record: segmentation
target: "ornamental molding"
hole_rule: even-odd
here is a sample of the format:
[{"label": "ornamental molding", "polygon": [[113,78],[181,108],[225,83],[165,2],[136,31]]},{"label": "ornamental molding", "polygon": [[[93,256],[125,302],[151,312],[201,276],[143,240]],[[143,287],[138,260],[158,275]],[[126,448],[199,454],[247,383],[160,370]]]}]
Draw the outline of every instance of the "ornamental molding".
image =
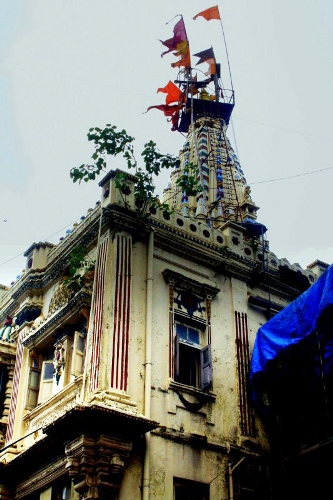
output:
[{"label": "ornamental molding", "polygon": [[[40,427],[44,428],[48,425],[52,423],[61,417],[70,410],[77,406],[77,402],[75,397],[69,399],[66,401],[62,402],[62,405],[56,406],[49,410],[45,416],[35,421],[33,421],[32,430],[36,429],[36,432]],[[40,439],[44,436],[42,435],[37,438]]]},{"label": "ornamental molding", "polygon": [[59,458],[50,465],[44,468],[23,481],[19,483],[16,489],[15,499],[25,498],[27,494],[31,494],[40,489],[45,489],[50,485],[57,479],[62,476],[63,476],[65,464],[65,458]]},{"label": "ornamental molding", "polygon": [[201,450],[212,450],[224,454],[228,453],[230,447],[227,442],[224,444],[220,444],[213,442],[209,441],[206,435],[194,433],[182,432],[180,429],[179,431],[173,428],[167,427],[161,427],[150,432],[153,438],[160,438],[170,440],[177,443],[189,445],[194,448],[198,448]]},{"label": "ornamental molding", "polygon": [[39,434],[39,429],[44,428],[64,415],[70,410],[74,408],[78,405],[78,398],[80,390],[82,386],[82,375],[80,377],[60,391],[44,403],[38,406],[24,417],[26,431],[31,432],[36,431],[35,441],[44,437],[43,433]]},{"label": "ornamental molding", "polygon": [[211,298],[215,297],[220,290],[217,288],[205,283],[201,283],[193,279],[176,272],[169,269],[165,269],[162,274],[166,282],[167,283],[186,290],[190,290],[191,292],[200,296],[204,298]]},{"label": "ornamental molding", "polygon": [[23,346],[27,347],[35,345],[36,341],[39,341],[50,333],[50,331],[58,327],[75,314],[85,307],[90,306],[91,297],[91,293],[84,290],[82,290],[66,303],[68,304],[56,311],[43,322],[37,329],[30,332],[23,342]]},{"label": "ornamental molding", "polygon": [[[198,263],[209,267],[222,274],[228,274],[245,281],[249,282],[253,270],[258,268],[257,262],[218,244],[211,239],[206,240],[181,228],[176,226],[174,221],[163,222],[160,214],[143,219],[138,217],[137,212],[118,205],[111,204],[104,208],[95,211],[76,230],[65,238],[63,242],[52,249],[49,256],[50,262],[46,269],[30,269],[9,291],[11,298],[10,302],[2,311],[0,321],[7,315],[12,316],[20,300],[32,293],[39,293],[49,286],[61,276],[67,265],[69,255],[74,245],[82,245],[88,248],[97,239],[100,219],[103,233],[106,229],[130,232],[137,240],[145,241],[152,229],[155,233],[155,245],[160,248],[179,255]],[[297,290],[285,286],[274,270],[270,269],[264,273],[269,279],[274,278],[277,289],[287,292],[288,297],[298,296]],[[220,230],[215,230],[215,234],[220,234]]]}]

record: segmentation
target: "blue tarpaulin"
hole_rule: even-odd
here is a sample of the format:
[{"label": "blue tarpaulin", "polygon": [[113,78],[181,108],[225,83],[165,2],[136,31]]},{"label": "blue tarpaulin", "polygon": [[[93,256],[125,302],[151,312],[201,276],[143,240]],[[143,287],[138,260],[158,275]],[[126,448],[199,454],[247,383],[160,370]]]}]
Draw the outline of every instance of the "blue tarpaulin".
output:
[{"label": "blue tarpaulin", "polygon": [[333,265],[331,265],[315,283],[306,291],[279,313],[271,319],[258,330],[251,361],[250,378],[252,397],[256,403],[262,398],[260,380],[263,380],[265,376],[265,371],[270,362],[275,360],[280,354],[303,341],[310,335],[318,330],[324,345],[325,357],[333,359],[333,349],[331,332],[333,331],[331,321],[329,321],[329,336],[322,321],[325,311],[332,310],[333,302]]},{"label": "blue tarpaulin", "polygon": [[241,225],[245,228],[245,235],[248,236],[253,237],[257,237],[261,236],[267,232],[267,227],[263,224],[256,221],[250,218],[246,218],[242,223]]}]

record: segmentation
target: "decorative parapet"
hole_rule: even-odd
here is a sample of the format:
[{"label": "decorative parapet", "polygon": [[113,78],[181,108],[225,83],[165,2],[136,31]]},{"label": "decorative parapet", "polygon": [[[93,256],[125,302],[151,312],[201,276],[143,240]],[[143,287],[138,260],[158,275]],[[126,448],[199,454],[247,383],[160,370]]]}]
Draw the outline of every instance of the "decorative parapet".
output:
[{"label": "decorative parapet", "polygon": [[83,377],[81,376],[75,379],[72,383],[68,384],[65,388],[42,404],[37,407],[26,415],[23,419],[25,427],[25,434],[30,434],[25,441],[25,449],[31,446],[36,442],[45,436],[43,429],[64,415],[70,410],[79,404],[79,400]]},{"label": "decorative parapet", "polygon": [[[117,169],[115,170],[111,170],[99,183],[99,185],[102,189],[102,206],[106,206],[110,204],[114,204],[126,207],[132,209],[136,209],[135,200],[135,183],[138,179],[136,177],[126,172]],[[120,174],[122,177],[121,188],[117,188],[117,178]]]},{"label": "decorative parapet", "polygon": [[311,272],[318,278],[324,273],[329,266],[330,265],[320,260],[316,260],[307,266],[307,270]]},{"label": "decorative parapet", "polygon": [[97,237],[99,228],[100,217],[102,216],[102,221],[104,225],[108,217],[104,210],[101,215],[101,209],[99,204],[94,210],[92,209],[79,225],[57,245],[53,246],[48,255],[47,264],[43,269],[27,269],[25,273],[7,290],[3,298],[3,302],[7,303],[1,312],[1,318],[8,314],[11,314],[17,305],[18,301],[23,299],[26,294],[37,294],[61,275],[68,263],[68,258],[72,249],[76,246],[81,245],[88,248]]}]

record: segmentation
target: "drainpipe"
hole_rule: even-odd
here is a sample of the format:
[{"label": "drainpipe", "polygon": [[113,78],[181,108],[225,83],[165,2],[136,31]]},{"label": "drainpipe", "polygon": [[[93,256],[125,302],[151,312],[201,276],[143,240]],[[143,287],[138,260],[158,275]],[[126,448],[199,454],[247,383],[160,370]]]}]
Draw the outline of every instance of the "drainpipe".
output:
[{"label": "drainpipe", "polygon": [[[146,342],[145,365],[145,382],[144,405],[144,415],[149,419],[151,415],[151,395],[152,363],[152,321],[153,299],[153,264],[154,242],[154,232],[152,229],[149,236],[147,263],[147,280],[146,299]],[[145,433],[145,454],[143,468],[143,473],[142,496],[143,500],[149,500],[150,496],[150,440],[151,438],[150,433]]]},{"label": "drainpipe", "polygon": [[233,472],[245,459],[245,457],[244,457],[238,461],[233,467],[231,463],[228,463],[228,469],[229,487],[229,500],[234,500],[233,483]]}]

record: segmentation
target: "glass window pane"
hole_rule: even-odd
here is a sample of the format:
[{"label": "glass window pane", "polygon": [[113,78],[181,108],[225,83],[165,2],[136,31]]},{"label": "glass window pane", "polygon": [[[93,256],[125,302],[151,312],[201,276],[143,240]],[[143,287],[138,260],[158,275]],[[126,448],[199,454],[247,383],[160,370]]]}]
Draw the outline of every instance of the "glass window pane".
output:
[{"label": "glass window pane", "polygon": [[44,366],[44,370],[43,379],[45,380],[49,380],[53,378],[53,374],[54,370],[53,363],[45,363]]},{"label": "glass window pane", "polygon": [[38,396],[38,391],[29,389],[28,393],[27,406],[30,408],[34,408],[37,406]]},{"label": "glass window pane", "polygon": [[37,388],[39,387],[40,379],[40,372],[38,371],[32,370],[30,371],[29,386],[32,388]]},{"label": "glass window pane", "polygon": [[209,362],[210,361],[209,356],[209,350],[207,349],[205,349],[202,351],[203,355],[203,363],[205,364]]},{"label": "glass window pane", "polygon": [[77,346],[77,350],[81,352],[84,352],[84,340],[83,336],[79,335],[78,337]]},{"label": "glass window pane", "polygon": [[190,340],[192,342],[199,344],[200,342],[199,335],[199,331],[195,329],[191,328],[188,328],[188,340]]},{"label": "glass window pane", "polygon": [[177,323],[176,326],[176,332],[179,337],[184,339],[187,340],[187,327],[184,325]]}]

